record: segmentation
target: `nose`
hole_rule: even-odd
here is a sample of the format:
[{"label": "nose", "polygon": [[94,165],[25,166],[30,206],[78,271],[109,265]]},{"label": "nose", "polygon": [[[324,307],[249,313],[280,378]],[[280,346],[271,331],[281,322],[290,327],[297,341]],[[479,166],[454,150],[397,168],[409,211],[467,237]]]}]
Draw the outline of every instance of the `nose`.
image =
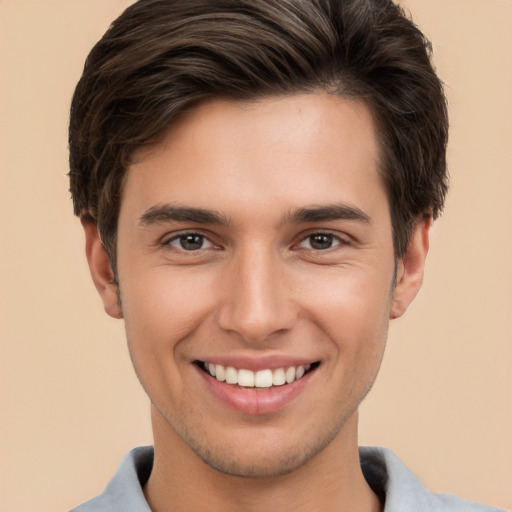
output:
[{"label": "nose", "polygon": [[298,308],[293,298],[293,288],[283,263],[272,251],[261,251],[249,250],[231,262],[223,276],[221,298],[217,314],[217,320],[220,328],[238,336],[246,343],[258,343],[269,342],[279,334],[285,333],[291,329],[296,321]]}]

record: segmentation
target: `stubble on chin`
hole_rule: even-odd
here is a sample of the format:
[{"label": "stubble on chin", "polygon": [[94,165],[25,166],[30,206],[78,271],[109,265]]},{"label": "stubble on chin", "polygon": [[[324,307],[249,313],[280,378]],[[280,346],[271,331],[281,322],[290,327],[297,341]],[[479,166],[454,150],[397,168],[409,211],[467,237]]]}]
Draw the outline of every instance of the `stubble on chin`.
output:
[{"label": "stubble on chin", "polygon": [[286,475],[304,466],[311,461],[326,448],[341,431],[352,414],[328,425],[320,432],[313,433],[294,445],[283,440],[270,439],[266,442],[263,436],[256,431],[254,435],[258,437],[257,444],[248,446],[240,441],[236,442],[228,437],[215,442],[209,438],[204,428],[195,427],[189,428],[180,418],[165,414],[153,404],[161,418],[183,443],[207,466],[225,475],[243,478],[274,478]]}]

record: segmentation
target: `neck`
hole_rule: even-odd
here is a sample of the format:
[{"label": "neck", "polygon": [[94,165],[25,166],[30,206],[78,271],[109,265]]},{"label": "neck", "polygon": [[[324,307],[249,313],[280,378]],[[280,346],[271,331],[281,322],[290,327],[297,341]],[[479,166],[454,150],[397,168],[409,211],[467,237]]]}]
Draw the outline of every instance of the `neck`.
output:
[{"label": "neck", "polygon": [[380,512],[382,508],[380,502],[365,480],[360,467],[357,443],[357,413],[349,419],[342,430],[325,449],[305,464],[288,474],[266,478],[250,478],[226,475],[207,465],[182,441],[153,407],[152,413],[155,447],[155,457],[152,473],[144,489],[145,495],[152,512],[184,512],[202,510],[210,512],[224,512],[228,510],[243,510],[249,512],[265,512],[272,509],[301,511],[322,510],[344,512],[356,510],[363,512]]}]

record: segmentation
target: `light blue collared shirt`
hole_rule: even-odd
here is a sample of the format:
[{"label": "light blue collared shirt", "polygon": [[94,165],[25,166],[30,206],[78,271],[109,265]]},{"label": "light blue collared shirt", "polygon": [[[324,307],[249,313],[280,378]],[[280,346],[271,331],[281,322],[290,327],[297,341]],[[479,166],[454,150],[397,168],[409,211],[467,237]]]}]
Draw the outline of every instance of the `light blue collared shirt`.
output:
[{"label": "light blue collared shirt", "polygon": [[[503,510],[466,501],[452,495],[434,493],[425,488],[414,474],[410,471],[406,467],[394,453],[387,449],[378,447],[360,447],[360,457],[363,473],[368,483],[385,504],[383,512],[504,512]],[[153,463],[153,447],[147,446],[134,449],[126,455],[117,471],[106,487],[102,494],[73,509],[71,512],[151,512],[143,493],[143,488],[149,477]]]}]

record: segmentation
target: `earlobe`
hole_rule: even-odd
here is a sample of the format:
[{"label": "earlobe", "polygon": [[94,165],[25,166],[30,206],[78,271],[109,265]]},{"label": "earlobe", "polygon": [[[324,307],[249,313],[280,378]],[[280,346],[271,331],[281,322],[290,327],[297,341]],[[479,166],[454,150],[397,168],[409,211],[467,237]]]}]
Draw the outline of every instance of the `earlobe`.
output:
[{"label": "earlobe", "polygon": [[110,261],[101,241],[96,224],[96,223],[87,219],[83,219],[82,224],[84,229],[86,241],[86,254],[89,267],[93,281],[101,297],[106,313],[114,318],[121,319],[123,316],[121,308],[119,303],[117,286]]},{"label": "earlobe", "polygon": [[396,281],[390,314],[391,319],[397,318],[403,315],[416,296],[420,289],[422,284],[426,257],[429,246],[429,232],[432,221],[431,215],[420,220],[415,227],[411,234],[406,252],[398,263],[396,273]]}]

